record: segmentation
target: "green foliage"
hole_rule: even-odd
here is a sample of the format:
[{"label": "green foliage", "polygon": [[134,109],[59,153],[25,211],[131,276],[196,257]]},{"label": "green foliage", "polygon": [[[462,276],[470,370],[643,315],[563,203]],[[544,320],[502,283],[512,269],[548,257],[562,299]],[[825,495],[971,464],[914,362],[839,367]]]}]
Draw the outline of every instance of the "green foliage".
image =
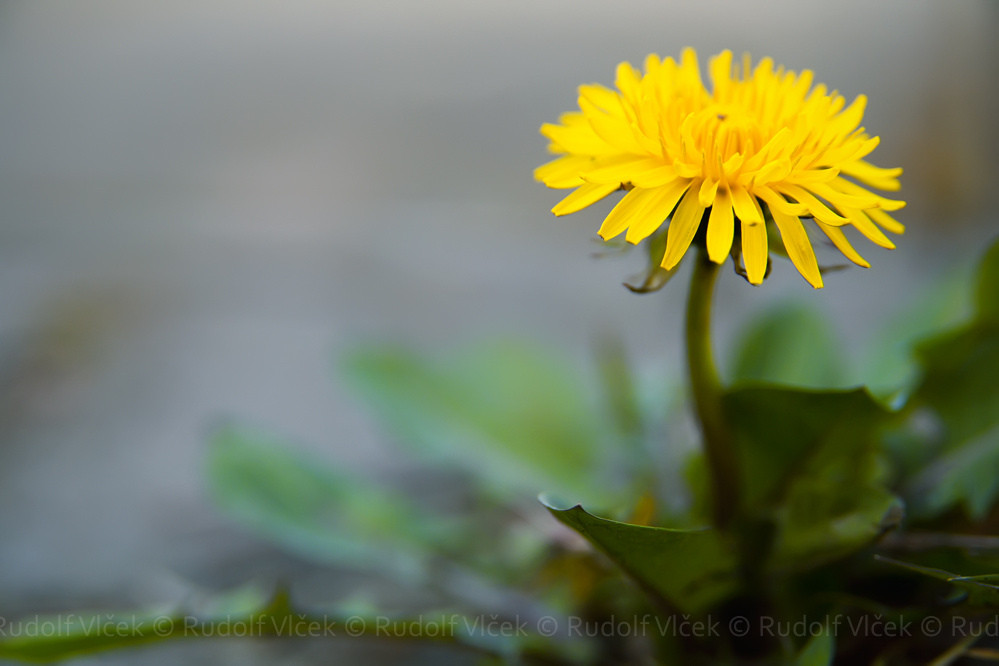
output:
[{"label": "green foliage", "polygon": [[758,382],[811,387],[842,386],[844,365],[833,328],[827,320],[812,309],[803,305],[786,304],[765,312],[750,322],[746,330],[740,333],[732,364],[732,378],[734,382]]},{"label": "green foliage", "polygon": [[591,515],[578,505],[568,509],[555,508],[549,499],[542,499],[548,509],[559,521],[578,532],[631,576],[644,588],[658,595],[672,607],[688,613],[702,612],[731,592],[735,585],[735,562],[732,552],[716,531],[709,529],[672,529],[628,524]]},{"label": "green foliage", "polygon": [[811,638],[799,654],[795,662],[795,666],[828,666],[832,663],[835,650],[835,642],[831,633],[826,632],[817,634]]},{"label": "green foliage", "polygon": [[999,574],[993,574],[974,576],[964,576],[940,569],[913,564],[879,556],[878,560],[887,564],[911,571],[924,576],[946,582],[958,588],[963,594],[962,601],[970,605],[978,607],[999,608]]},{"label": "green foliage", "polygon": [[999,318],[999,241],[988,251],[978,270],[976,282],[976,312],[971,320],[958,328],[928,340],[918,347],[918,358],[922,366],[922,378],[911,399],[913,408],[929,412],[940,422],[941,430],[933,443],[943,452],[939,458],[930,462],[911,484],[911,495],[916,509],[927,516],[938,515],[956,505],[962,505],[973,520],[983,520],[991,510],[999,494],[999,388]]},{"label": "green foliage", "polygon": [[[481,655],[487,663],[612,664],[650,661],[653,654],[667,661],[779,663],[820,666],[836,663],[948,663],[968,652],[977,637],[920,635],[909,638],[834,630],[829,618],[861,619],[896,611],[907,618],[965,617],[999,608],[999,553],[994,536],[999,484],[999,242],[995,243],[976,272],[973,313],[958,323],[963,304],[949,282],[889,327],[865,366],[879,396],[893,396],[889,410],[866,389],[830,390],[851,378],[828,323],[806,307],[778,306],[751,323],[732,359],[733,388],[720,394],[720,419],[737,468],[731,523],[701,527],[711,500],[704,459],[693,457],[691,470],[705,473],[678,490],[662,465],[662,439],[683,440],[682,427],[669,421],[667,434],[656,431],[666,400],[642,400],[620,346],[603,345],[597,371],[605,393],[586,392],[586,376],[555,352],[514,344],[492,344],[428,360],[408,348],[368,345],[342,359],[343,377],[405,450],[418,473],[425,462],[460,469],[460,495],[474,503],[475,514],[431,508],[400,489],[302,453],[276,439],[245,428],[225,427],[214,434],[208,453],[208,483],[217,505],[242,525],[288,550],[328,565],[375,573],[415,592],[433,590],[435,602],[462,610],[441,617],[380,614],[366,605],[351,636],[370,636],[378,622],[417,623],[422,637]],[[295,610],[284,592],[269,598],[252,589],[221,596],[212,608],[172,609],[165,613],[73,615],[55,636],[40,630],[0,638],[0,658],[45,661],[173,639],[219,635],[224,622],[254,622],[257,635],[291,636],[317,625],[328,635],[340,635],[349,614],[336,604],[319,618]],[[724,632],[707,640],[661,629],[680,618],[752,621],[802,621],[808,632],[770,637]],[[525,517],[523,497],[571,497],[565,506],[541,499],[557,522],[548,529]],[[537,619],[511,635],[491,634],[480,625],[487,618]],[[568,618],[613,630],[588,634],[548,631]],[[671,275],[656,274],[655,261],[641,288],[656,288]],[[647,615],[655,615],[658,631],[634,632]],[[689,505],[668,504],[665,498],[689,497]],[[622,573],[631,578],[636,588],[620,588]],[[941,607],[941,590],[955,593]]]},{"label": "green foliage", "polygon": [[385,487],[368,482],[354,472],[319,462],[259,433],[228,427],[215,433],[208,454],[208,481],[216,503],[239,521],[301,555],[326,563],[375,568],[409,580],[417,580],[424,574],[433,550],[443,550],[455,543],[458,533],[453,526],[438,518],[421,513],[417,508]]},{"label": "green foliage", "polygon": [[913,483],[912,504],[915,511],[925,515],[938,515],[954,506],[961,505],[973,521],[983,521],[991,511],[999,492],[999,425],[989,431],[958,448],[942,456],[929,465]]},{"label": "green foliage", "polygon": [[457,465],[500,493],[525,492],[534,495],[542,489],[579,498],[600,506],[613,505],[622,488],[614,473],[615,449],[607,444],[610,430],[591,398],[580,388],[585,386],[576,369],[556,354],[511,344],[494,344],[433,361],[403,348],[372,347],[355,351],[341,365],[346,378],[400,442],[441,464]]}]

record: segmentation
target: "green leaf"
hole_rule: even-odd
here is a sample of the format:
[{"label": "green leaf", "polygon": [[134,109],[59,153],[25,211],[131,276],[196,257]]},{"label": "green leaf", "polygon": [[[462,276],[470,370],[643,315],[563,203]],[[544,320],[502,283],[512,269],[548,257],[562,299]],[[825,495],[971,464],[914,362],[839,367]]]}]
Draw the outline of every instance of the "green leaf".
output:
[{"label": "green leaf", "polygon": [[875,395],[893,401],[898,395],[906,399],[921,377],[915,356],[916,346],[929,336],[937,334],[942,328],[955,326],[966,320],[970,311],[968,295],[970,276],[966,271],[960,271],[950,276],[936,280],[913,292],[919,295],[908,307],[889,317],[876,334],[863,355],[856,383],[867,387]]},{"label": "green leaf", "polygon": [[[828,463],[858,461],[877,446],[873,431],[891,416],[862,389],[846,391],[818,391],[771,387],[745,387],[728,392],[723,398],[723,406],[727,419],[735,432],[740,468],[743,472],[744,496],[750,506],[772,503],[783,495],[792,479],[811,460],[813,469]],[[852,483],[856,479],[841,479]]]},{"label": "green leaf", "polygon": [[29,619],[19,623],[17,636],[0,634],[0,658],[32,662],[51,662],[118,649],[125,649],[173,640],[208,638],[217,639],[279,637],[289,639],[321,638],[335,640],[355,640],[362,637],[370,640],[420,642],[461,647],[479,655],[503,658],[509,663],[519,663],[518,655],[533,654],[568,663],[584,663],[591,646],[579,640],[572,644],[557,641],[526,630],[509,630],[520,625],[509,619],[500,620],[501,624],[486,624],[499,616],[464,616],[456,612],[422,613],[417,616],[400,616],[334,609],[318,614],[294,609],[286,592],[281,591],[247,609],[245,591],[238,590],[241,603],[233,605],[227,595],[217,600],[212,611],[179,610],[166,612],[70,614]]},{"label": "green leaf", "polygon": [[924,368],[923,379],[914,396],[914,401],[932,408],[940,417],[946,429],[947,448],[953,448],[988,431],[999,422],[999,382],[995,381],[999,373],[999,321],[976,321],[970,325],[926,343],[918,349],[919,358]]},{"label": "green leaf", "polygon": [[828,632],[823,632],[815,635],[811,638],[799,654],[795,662],[795,666],[829,666],[832,662],[835,652],[835,644],[834,637]]},{"label": "green leaf", "polygon": [[967,324],[925,342],[917,348],[918,359],[923,367],[921,381],[912,398],[913,407],[933,410],[943,427],[936,440],[943,452],[942,458],[929,462],[911,486],[919,511],[928,517],[962,503],[972,520],[981,520],[990,512],[999,494],[999,483],[994,472],[999,462],[999,359],[999,241],[988,250],[978,269],[976,284],[976,316]]},{"label": "green leaf", "polygon": [[[197,613],[176,610],[117,613],[107,612],[74,612],[61,615],[37,616],[8,625],[5,632],[0,632],[0,658],[32,662],[52,662],[114,649],[130,648],[172,640],[207,635],[207,626],[214,625],[220,635],[223,621],[227,621],[231,632],[235,621],[248,628],[249,618],[269,616],[278,611],[275,601],[280,595],[270,600],[258,588],[239,588],[212,601],[211,609]],[[272,623],[265,621],[258,635]],[[12,631],[16,623],[17,633]]]},{"label": "green leaf", "polygon": [[403,498],[363,480],[355,473],[314,460],[258,433],[227,427],[218,431],[212,439],[208,455],[208,473],[210,488],[217,504],[245,525],[302,555],[321,562],[380,568],[409,579],[419,579],[430,553],[454,543],[457,534],[450,524],[421,513]]},{"label": "green leaf", "polygon": [[756,318],[740,336],[732,364],[732,379],[736,382],[761,382],[800,386],[823,387],[842,385],[844,363],[838,352],[837,340],[831,324],[811,308],[793,304],[785,304]]},{"label": "green leaf", "polygon": [[875,556],[878,561],[926,576],[947,582],[957,587],[967,594],[966,603],[974,606],[999,608],[999,574],[991,574],[975,576],[964,576],[940,569],[932,568],[892,559],[882,556]]},{"label": "green leaf", "polygon": [[929,516],[938,515],[957,505],[963,505],[969,517],[975,521],[980,521],[987,517],[999,494],[999,430],[998,426],[935,461],[917,478],[910,493],[913,498],[915,513]]},{"label": "green leaf", "polygon": [[604,507],[613,501],[619,484],[613,471],[616,452],[607,440],[609,427],[582,388],[585,384],[574,367],[555,354],[512,344],[495,344],[459,353],[445,359],[428,359],[406,349],[375,346],[354,351],[342,363],[343,374],[395,436],[415,452],[468,470],[494,491],[502,493],[547,491],[585,498]]},{"label": "green leaf", "polygon": [[734,556],[715,530],[707,529],[674,529],[633,525],[598,517],[588,513],[578,505],[568,509],[557,508],[545,497],[542,501],[555,518],[580,534],[647,590],[655,593],[682,612],[700,613],[732,592],[736,584]]},{"label": "green leaf", "polygon": [[744,505],[751,514],[769,518],[776,528],[774,551],[769,563],[775,569],[795,569],[813,566],[848,554],[862,547],[899,523],[902,505],[884,486],[884,472],[877,438],[878,430],[891,416],[863,390],[824,392],[763,387],[739,389],[724,395],[724,409],[734,431],[742,478]]},{"label": "green leaf", "polygon": [[975,302],[979,319],[988,321],[999,322],[999,239],[996,239],[987,251],[979,267],[978,276],[976,283]]}]

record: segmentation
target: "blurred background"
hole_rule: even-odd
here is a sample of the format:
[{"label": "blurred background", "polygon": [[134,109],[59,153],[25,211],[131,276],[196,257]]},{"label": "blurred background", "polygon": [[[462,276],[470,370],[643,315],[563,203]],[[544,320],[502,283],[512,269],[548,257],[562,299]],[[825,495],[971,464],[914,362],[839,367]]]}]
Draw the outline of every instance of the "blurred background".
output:
[{"label": "blurred background", "polygon": [[[577,84],[612,83],[616,63],[696,47],[702,62],[725,47],[803,70],[847,96],[869,95],[865,126],[883,140],[871,160],[881,166],[902,166],[905,234],[891,253],[857,240],[873,267],[835,272],[816,293],[781,259],[763,288],[755,289],[726,271],[717,300],[717,348],[723,351],[753,313],[788,299],[808,302],[829,315],[846,350],[858,357],[884,317],[903,309],[948,275],[967,271],[997,231],[993,200],[998,173],[999,4],[987,1],[699,2],[510,2],[208,2],[34,1],[0,3],[0,540],[0,616],[95,607],[126,608],[178,600],[195,589],[223,589],[260,576],[282,577],[310,594],[309,565],[281,553],[235,526],[214,508],[204,489],[205,435],[214,423],[230,417],[285,434],[323,457],[374,468],[391,462],[382,434],[336,378],[335,359],[361,341],[396,341],[438,353],[479,340],[506,337],[531,339],[587,364],[596,338],[614,331],[643,372],[679,373],[685,275],[655,296],[633,296],[620,285],[645,265],[641,252],[595,261],[595,232],[612,202],[557,220],[548,211],[562,196],[532,181],[531,169],[549,159],[537,127],[575,106]],[[210,663],[238,652],[241,663],[297,663],[304,655],[280,649],[262,658],[254,647],[205,643],[155,653]],[[133,655],[100,659],[127,664]]]}]

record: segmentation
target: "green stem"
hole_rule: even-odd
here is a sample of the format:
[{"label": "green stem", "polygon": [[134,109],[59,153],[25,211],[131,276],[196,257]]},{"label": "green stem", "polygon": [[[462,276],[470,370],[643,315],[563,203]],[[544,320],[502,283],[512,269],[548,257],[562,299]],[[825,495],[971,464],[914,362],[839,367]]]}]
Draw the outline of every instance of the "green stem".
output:
[{"label": "green stem", "polygon": [[713,516],[716,527],[726,528],[738,510],[739,481],[732,437],[724,418],[722,407],[722,387],[712,354],[710,334],[711,305],[714,286],[720,266],[709,259],[703,247],[698,252],[690,286],[686,314],[686,337],[687,361],[696,416],[701,426],[704,450],[713,489]]}]

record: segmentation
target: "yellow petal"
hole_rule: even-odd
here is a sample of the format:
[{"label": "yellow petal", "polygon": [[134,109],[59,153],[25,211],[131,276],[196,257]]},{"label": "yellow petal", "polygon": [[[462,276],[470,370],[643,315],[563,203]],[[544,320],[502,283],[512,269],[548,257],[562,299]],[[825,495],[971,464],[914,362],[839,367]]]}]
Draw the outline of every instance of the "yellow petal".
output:
[{"label": "yellow petal", "polygon": [[822,203],[810,192],[799,186],[785,183],[780,186],[779,190],[784,193],[794,198],[800,203],[807,207],[812,216],[825,223],[835,226],[841,226],[850,222],[848,218],[838,214]]},{"label": "yellow petal", "polygon": [[883,168],[877,167],[863,160],[857,160],[852,162],[841,164],[840,168],[842,173],[853,177],[877,189],[888,191],[897,191],[902,187],[897,179],[902,173],[902,168]]},{"label": "yellow petal", "polygon": [[607,183],[615,183],[619,185],[633,181],[635,175],[657,170],[663,166],[662,160],[641,155],[622,154],[592,162],[592,168],[582,171],[581,178],[587,182],[600,184]]},{"label": "yellow petal", "polygon": [[831,241],[849,260],[858,265],[867,268],[871,266],[851,245],[840,227],[836,227],[815,221],[819,228],[828,236]]},{"label": "yellow petal", "polygon": [[865,212],[871,219],[882,227],[891,232],[897,234],[903,234],[906,227],[882,210],[878,209],[865,210]]},{"label": "yellow petal", "polygon": [[785,249],[792,262],[804,278],[815,288],[822,288],[823,283],[814,252],[806,232],[798,218],[772,209],[771,213],[778,229]]},{"label": "yellow petal", "polygon": [[636,188],[627,193],[610,212],[603,222],[598,232],[599,236],[604,240],[608,240],[617,236],[632,224],[645,208],[652,203],[660,193],[656,190],[640,189]]},{"label": "yellow petal", "polygon": [[734,234],[734,218],[731,197],[728,191],[722,189],[717,192],[710,212],[707,233],[707,249],[709,257],[714,263],[722,263],[731,250]]},{"label": "yellow petal", "polygon": [[579,96],[586,99],[596,106],[614,115],[623,116],[624,115],[619,94],[601,85],[591,84],[589,85],[583,85],[579,87]]},{"label": "yellow petal", "polygon": [[654,190],[655,195],[649,202],[647,206],[634,216],[625,239],[629,242],[636,244],[656,231],[673,211],[681,197],[688,189],[691,184],[687,181],[678,181],[670,186]]},{"label": "yellow petal", "polygon": [[706,208],[711,206],[718,190],[719,182],[710,178],[706,178],[701,184],[699,190],[699,201],[702,206]]},{"label": "yellow petal", "polygon": [[735,214],[743,223],[756,224],[763,224],[763,219],[762,213],[753,198],[745,188],[737,186],[730,189]]},{"label": "yellow petal", "polygon": [[665,165],[643,172],[637,172],[632,175],[630,181],[635,187],[651,188],[663,186],[670,182],[675,180],[680,177],[672,166]]},{"label": "yellow petal", "polygon": [[865,211],[846,208],[842,211],[849,216],[851,224],[859,231],[870,240],[876,244],[887,249],[894,249],[896,245],[870,220]]},{"label": "yellow petal", "polygon": [[563,152],[579,155],[603,155],[611,149],[607,142],[597,136],[589,125],[579,126],[569,126],[547,123],[541,126],[541,134],[550,140]]},{"label": "yellow petal", "polygon": [[667,244],[665,254],[661,264],[664,269],[670,270],[676,266],[688,248],[699,226],[705,208],[700,205],[698,194],[699,183],[696,187],[692,185],[677,208],[670,223],[667,235]]},{"label": "yellow petal", "polygon": [[742,255],[749,282],[756,285],[761,284],[765,276],[768,259],[768,251],[766,226],[762,223],[752,223],[742,220],[741,226],[742,240]]},{"label": "yellow petal", "polygon": [[582,180],[579,176],[580,171],[592,164],[593,159],[587,156],[579,156],[572,155],[562,157],[538,167],[534,171],[534,178],[542,182],[549,187],[560,189],[573,188],[583,184]]},{"label": "yellow petal", "polygon": [[578,211],[598,201],[620,188],[618,184],[602,185],[584,184],[560,201],[556,206],[552,208],[552,212],[557,216],[567,215]]}]

